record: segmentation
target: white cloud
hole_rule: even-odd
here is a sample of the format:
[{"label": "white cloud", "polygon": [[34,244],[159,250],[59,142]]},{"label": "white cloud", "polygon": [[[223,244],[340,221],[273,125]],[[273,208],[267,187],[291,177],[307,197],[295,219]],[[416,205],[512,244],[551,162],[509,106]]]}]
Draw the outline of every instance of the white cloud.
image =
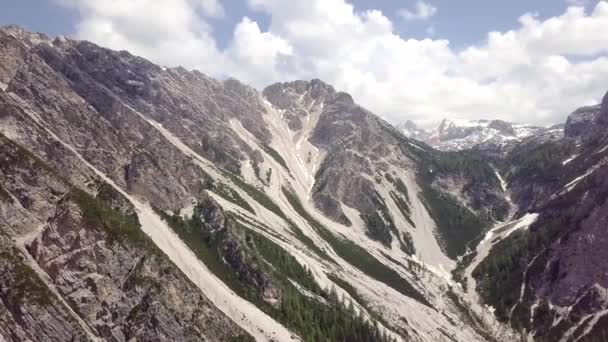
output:
[{"label": "white cloud", "polygon": [[591,0],[565,0],[565,1],[568,5],[579,6],[584,6],[589,5],[590,1]]},{"label": "white cloud", "polygon": [[212,34],[212,29],[205,20],[206,17],[215,17],[223,15],[224,10],[218,0],[171,0],[167,1],[149,0],[58,0],[63,4],[79,11],[81,19],[77,25],[77,37],[89,40],[114,49],[123,49],[148,58],[159,64],[168,65],[183,65],[187,67],[203,67],[209,69],[221,68],[224,63],[222,54],[218,49]]},{"label": "white cloud", "polygon": [[255,84],[260,84],[267,85],[275,81],[284,77],[279,64],[282,59],[287,59],[292,55],[293,49],[287,41],[268,32],[261,32],[258,24],[245,17],[241,21],[235,28],[233,40],[226,53],[230,65],[226,69],[238,74],[239,78],[251,81],[255,80]]},{"label": "white cloud", "polygon": [[608,85],[608,30],[608,2],[600,1],[590,14],[580,7],[571,7],[563,15],[541,20],[529,13],[521,17],[518,28],[510,31],[489,33],[485,42],[457,51],[444,39],[405,39],[395,33],[392,22],[378,10],[359,12],[343,0],[248,0],[251,7],[271,15],[268,30],[261,30],[257,23],[245,17],[237,25],[227,48],[222,50],[217,48],[206,16],[222,14],[223,10],[210,10],[194,0],[158,1],[154,0],[120,1],[71,0],[82,12],[78,35],[113,48],[126,49],[163,64],[197,68],[213,76],[232,75],[259,88],[274,82],[298,79],[320,78],[342,90],[350,92],[358,102],[393,122],[401,122],[409,119],[428,124],[436,122],[445,116],[460,118],[499,118],[507,120],[545,124],[564,121],[565,115],[579,106],[599,102]]},{"label": "white cloud", "polygon": [[401,9],[398,13],[402,18],[409,21],[414,20],[427,20],[434,16],[437,11],[437,7],[436,7],[429,3],[420,0],[416,2],[413,10]]}]

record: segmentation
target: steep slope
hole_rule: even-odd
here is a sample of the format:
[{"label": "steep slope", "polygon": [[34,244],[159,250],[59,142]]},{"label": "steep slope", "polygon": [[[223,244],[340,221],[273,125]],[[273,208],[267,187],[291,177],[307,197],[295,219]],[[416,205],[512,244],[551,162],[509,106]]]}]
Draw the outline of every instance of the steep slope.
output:
[{"label": "steep slope", "polygon": [[602,341],[608,336],[606,313],[608,309],[608,283],[605,260],[606,233],[608,152],[608,94],[600,106],[580,108],[570,116],[565,127],[565,139],[522,144],[509,157],[505,168],[512,197],[519,209],[519,215],[532,212],[535,218],[519,229],[498,238],[492,237],[492,245],[484,259],[479,258],[472,268],[482,298],[495,307],[497,316],[502,320],[510,322],[515,328],[528,330],[537,340],[574,341]]},{"label": "steep slope", "polygon": [[[408,139],[375,115],[357,105],[351,97],[318,80],[276,84],[261,93],[234,80],[216,81],[196,71],[162,68],[131,54],[103,49],[91,43],[65,39],[51,39],[12,28],[0,30],[12,44],[0,50],[1,58],[18,62],[6,64],[0,94],[0,129],[8,162],[2,164],[2,233],[8,237],[7,247],[17,246],[40,280],[56,297],[57,326],[53,340],[71,340],[59,332],[74,331],[76,336],[121,340],[133,337],[145,340],[161,335],[170,340],[229,340],[254,338],[258,340],[344,340],[480,341],[512,337],[480,304],[468,300],[450,278],[455,258],[506,214],[508,203],[494,170],[472,153],[444,153]],[[4,317],[17,325],[6,338],[38,329],[11,309]],[[459,216],[457,223],[451,222],[449,212]]]},{"label": "steep slope", "polygon": [[[87,188],[94,196],[76,188],[46,164],[4,136],[1,136],[2,172],[2,187],[3,236],[17,236],[14,247],[3,245],[3,265],[18,272],[15,278],[2,278],[8,288],[3,289],[4,316],[8,321],[5,339],[20,341],[24,335],[35,340],[82,340],[102,338],[123,340],[133,338],[148,340],[161,336],[168,338],[201,340],[212,339],[229,339],[246,333],[213,306],[206,297],[194,290],[195,287],[139,229],[139,220],[128,202],[100,179],[92,177]],[[18,285],[10,285],[11,281],[22,281],[22,298],[14,298]],[[178,310],[184,314],[178,318],[171,313]],[[19,300],[28,302],[34,307],[18,304]],[[38,319],[31,320],[31,312],[37,312]]]}]

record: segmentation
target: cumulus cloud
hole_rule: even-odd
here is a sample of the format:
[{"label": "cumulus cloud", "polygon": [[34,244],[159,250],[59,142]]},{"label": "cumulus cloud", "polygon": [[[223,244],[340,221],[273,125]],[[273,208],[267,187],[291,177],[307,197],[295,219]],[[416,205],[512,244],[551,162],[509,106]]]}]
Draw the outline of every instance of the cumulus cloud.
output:
[{"label": "cumulus cloud", "polygon": [[416,20],[427,20],[435,15],[437,11],[437,7],[423,1],[417,1],[415,5],[413,10],[405,9],[401,9],[398,13],[402,18],[409,21]]},{"label": "cumulus cloud", "polygon": [[157,63],[165,65],[182,65],[188,67],[200,67],[204,69],[221,69],[224,63],[222,53],[218,49],[210,27],[205,18],[222,16],[224,12],[222,5],[216,0],[171,0],[167,1],[149,0],[59,0],[63,5],[76,9],[80,14],[80,20],[77,25],[77,37],[89,40],[114,49],[123,49],[151,59]]},{"label": "cumulus cloud", "polygon": [[286,60],[293,55],[293,50],[289,42],[268,32],[262,32],[257,23],[245,17],[238,24],[235,29],[232,43],[226,51],[227,69],[237,74],[239,78],[255,83],[257,85],[267,85],[285,77],[285,71],[281,67],[281,61]]},{"label": "cumulus cloud", "polygon": [[390,19],[378,10],[358,11],[344,0],[248,0],[249,7],[270,15],[270,25],[264,30],[253,20],[244,17],[235,27],[232,39],[225,49],[218,49],[207,17],[221,15],[225,11],[217,1],[203,0],[183,0],[161,1],[151,0],[123,1],[68,0],[82,12],[78,30],[79,36],[113,48],[126,49],[165,65],[181,65],[200,70],[217,77],[232,75],[259,88],[274,82],[301,79],[320,78],[353,95],[358,102],[391,121],[396,123],[411,119],[429,126],[444,117],[472,119],[477,118],[498,118],[515,121],[547,124],[564,121],[566,115],[578,106],[597,103],[608,88],[608,2],[600,1],[589,14],[581,7],[570,7],[562,15],[542,20],[531,14],[522,15],[517,28],[506,32],[490,32],[483,43],[455,51],[445,39],[405,39],[397,34]]},{"label": "cumulus cloud", "polygon": [[591,0],[565,0],[566,3],[570,5],[579,6],[584,6],[589,5],[590,1]]}]

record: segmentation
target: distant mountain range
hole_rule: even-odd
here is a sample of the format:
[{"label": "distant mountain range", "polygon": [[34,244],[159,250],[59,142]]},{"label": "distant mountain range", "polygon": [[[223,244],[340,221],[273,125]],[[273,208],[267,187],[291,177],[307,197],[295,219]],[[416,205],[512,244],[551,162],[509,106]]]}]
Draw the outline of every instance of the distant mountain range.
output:
[{"label": "distant mountain range", "polygon": [[478,147],[506,149],[511,146],[526,139],[543,135],[552,135],[556,138],[563,136],[563,124],[553,126],[549,128],[525,124],[512,123],[500,120],[467,120],[443,119],[439,126],[431,130],[426,130],[419,127],[411,120],[396,126],[404,135],[411,138],[422,141],[440,150],[449,151],[455,151],[471,149]]}]

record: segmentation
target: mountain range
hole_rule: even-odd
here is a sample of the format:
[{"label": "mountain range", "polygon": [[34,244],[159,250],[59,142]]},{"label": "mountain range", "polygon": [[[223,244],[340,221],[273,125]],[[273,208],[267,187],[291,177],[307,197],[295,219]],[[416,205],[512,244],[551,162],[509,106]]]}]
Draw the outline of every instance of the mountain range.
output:
[{"label": "mountain range", "polygon": [[548,129],[495,121],[462,122],[445,120],[432,135],[409,124],[396,128],[360,105],[351,96],[318,79],[274,84],[259,91],[234,79],[216,80],[198,71],[161,67],[125,51],[112,51],[86,41],[51,37],[12,26],[0,28],[0,341],[522,341],[604,341],[608,335],[608,201],[608,94],[601,105],[577,109],[562,127]]},{"label": "mountain range", "polygon": [[490,149],[499,150],[504,154],[512,147],[526,139],[536,138],[543,135],[548,139],[558,139],[563,137],[564,124],[560,124],[549,127],[543,127],[526,124],[520,124],[496,120],[466,120],[444,119],[436,129],[426,130],[417,126],[413,121],[407,121],[396,126],[407,137],[422,141],[437,149],[445,151],[457,151],[469,149]]}]

